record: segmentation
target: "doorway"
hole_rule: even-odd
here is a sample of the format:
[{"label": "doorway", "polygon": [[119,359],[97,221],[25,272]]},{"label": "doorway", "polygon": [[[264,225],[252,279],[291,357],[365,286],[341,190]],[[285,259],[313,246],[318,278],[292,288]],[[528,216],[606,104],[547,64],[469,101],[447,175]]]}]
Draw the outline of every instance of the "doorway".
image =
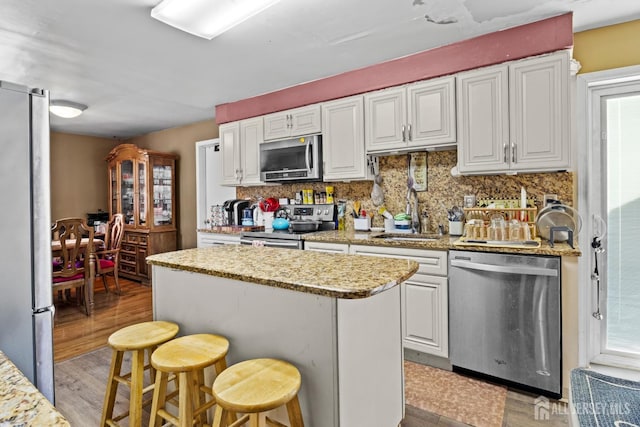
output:
[{"label": "doorway", "polygon": [[581,364],[596,363],[615,366],[640,369],[640,264],[636,256],[640,237],[640,120],[640,67],[629,67],[579,76],[579,104],[585,108],[584,126],[578,156],[581,160],[579,175],[580,198],[588,225],[580,236],[585,252],[580,262],[581,304]]}]

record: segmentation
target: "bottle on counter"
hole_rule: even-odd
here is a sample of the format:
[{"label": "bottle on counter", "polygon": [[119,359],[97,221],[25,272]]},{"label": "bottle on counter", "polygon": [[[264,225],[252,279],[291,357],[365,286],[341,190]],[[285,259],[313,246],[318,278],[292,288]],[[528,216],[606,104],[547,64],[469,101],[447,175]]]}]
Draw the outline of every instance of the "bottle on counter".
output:
[{"label": "bottle on counter", "polygon": [[325,188],[326,194],[326,203],[329,204],[333,204],[334,202],[334,187],[332,186],[328,186]]}]

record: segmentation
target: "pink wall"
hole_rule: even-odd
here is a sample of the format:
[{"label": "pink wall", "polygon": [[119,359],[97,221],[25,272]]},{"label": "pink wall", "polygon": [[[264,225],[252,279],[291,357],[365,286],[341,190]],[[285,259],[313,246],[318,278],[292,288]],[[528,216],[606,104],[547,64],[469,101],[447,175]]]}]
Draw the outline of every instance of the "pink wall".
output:
[{"label": "pink wall", "polygon": [[329,100],[454,73],[466,70],[545,53],[567,48],[573,46],[572,12],[540,21],[492,33],[359,69],[258,96],[216,106],[216,122],[220,124]]}]

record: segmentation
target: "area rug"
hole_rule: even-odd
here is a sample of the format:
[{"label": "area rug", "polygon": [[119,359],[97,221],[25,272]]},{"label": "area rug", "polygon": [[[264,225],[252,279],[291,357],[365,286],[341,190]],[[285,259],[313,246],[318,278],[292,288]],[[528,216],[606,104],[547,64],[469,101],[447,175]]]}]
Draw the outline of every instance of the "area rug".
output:
[{"label": "area rug", "polygon": [[507,388],[491,384],[447,371],[411,362],[405,361],[404,365],[405,373],[405,398],[407,404],[472,426],[483,427],[501,427],[506,403]]},{"label": "area rug", "polygon": [[640,426],[640,382],[631,381],[605,375],[585,369],[574,369],[571,373],[571,395],[572,409],[577,415],[581,427],[613,427]]}]

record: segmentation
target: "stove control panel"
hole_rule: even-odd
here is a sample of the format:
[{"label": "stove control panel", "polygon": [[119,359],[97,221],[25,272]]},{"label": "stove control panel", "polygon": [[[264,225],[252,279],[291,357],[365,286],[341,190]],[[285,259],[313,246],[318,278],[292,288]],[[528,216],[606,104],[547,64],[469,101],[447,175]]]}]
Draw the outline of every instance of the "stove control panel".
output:
[{"label": "stove control panel", "polygon": [[333,204],[324,204],[320,205],[290,205],[285,208],[285,210],[290,217],[294,219],[313,220],[327,222],[334,222],[337,216],[337,206]]}]

